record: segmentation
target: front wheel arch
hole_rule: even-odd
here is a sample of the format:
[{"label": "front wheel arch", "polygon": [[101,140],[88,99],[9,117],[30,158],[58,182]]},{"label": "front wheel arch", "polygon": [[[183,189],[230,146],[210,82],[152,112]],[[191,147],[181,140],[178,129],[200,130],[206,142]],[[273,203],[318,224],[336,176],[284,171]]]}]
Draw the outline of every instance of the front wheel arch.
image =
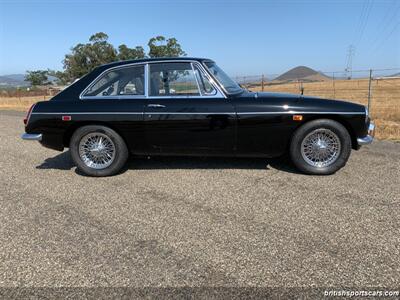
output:
[{"label": "front wheel arch", "polygon": [[288,144],[287,149],[289,149],[291,142],[296,131],[302,126],[303,126],[308,123],[316,120],[323,119],[332,120],[337,122],[344,126],[349,134],[351,139],[352,149],[354,150],[358,150],[359,148],[357,141],[357,136],[354,130],[350,124],[345,120],[339,116],[337,115],[314,115],[314,116],[307,118],[307,120],[298,125],[293,131],[289,141]]},{"label": "front wheel arch", "polygon": [[[351,135],[344,125],[335,120],[318,118],[303,124],[296,129],[289,144],[289,154],[292,161],[299,170],[307,174],[318,175],[327,175],[332,174],[342,168],[346,164],[351,152]],[[337,142],[339,143],[339,153],[333,162],[325,166],[326,165],[317,166],[307,162],[306,157],[303,157],[303,143],[309,135],[320,130],[324,130],[336,137]],[[318,136],[318,143],[322,143],[321,147],[316,154],[318,159],[320,154],[319,151],[325,151],[324,155],[334,155],[333,152],[329,152],[330,139],[323,138]],[[327,156],[327,163],[330,158]],[[328,152],[322,149],[328,149]],[[322,164],[325,161],[321,161]]]}]

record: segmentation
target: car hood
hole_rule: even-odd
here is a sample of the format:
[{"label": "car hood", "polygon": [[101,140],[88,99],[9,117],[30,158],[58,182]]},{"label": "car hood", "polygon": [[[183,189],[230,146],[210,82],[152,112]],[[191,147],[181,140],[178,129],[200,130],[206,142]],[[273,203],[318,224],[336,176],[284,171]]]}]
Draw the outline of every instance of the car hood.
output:
[{"label": "car hood", "polygon": [[262,100],[266,105],[268,104],[273,106],[278,105],[282,107],[286,110],[299,111],[314,111],[319,112],[323,111],[330,112],[365,112],[365,106],[359,104],[341,100],[337,100],[308,96],[292,94],[277,93],[259,92],[250,92],[254,98]]}]

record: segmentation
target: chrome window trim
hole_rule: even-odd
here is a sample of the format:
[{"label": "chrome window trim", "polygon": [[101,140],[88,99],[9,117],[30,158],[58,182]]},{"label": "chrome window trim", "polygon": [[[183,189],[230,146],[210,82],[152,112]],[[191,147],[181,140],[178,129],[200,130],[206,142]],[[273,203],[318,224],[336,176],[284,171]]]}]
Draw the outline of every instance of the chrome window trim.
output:
[{"label": "chrome window trim", "polygon": [[[205,61],[202,61],[201,66],[202,64],[203,70],[204,68],[214,82],[217,82],[218,87],[220,87],[223,91],[224,95],[237,95],[241,93],[244,89],[242,87],[242,91],[237,93],[229,93],[220,81],[212,74],[211,73],[208,68],[205,64]],[[216,63],[213,61],[212,61],[212,62]],[[212,60],[207,60],[210,61]],[[237,83],[236,80],[235,82]]]},{"label": "chrome window trim", "polygon": [[[195,60],[159,60],[143,62],[135,62],[131,63],[108,68],[102,72],[80,93],[79,98],[80,100],[101,99],[126,99],[135,98],[158,99],[181,98],[223,98],[228,98],[224,91],[208,72],[200,62]],[[149,96],[150,82],[149,73],[150,64],[161,63],[178,63],[180,62],[184,62],[192,64],[196,64],[217,91],[216,95],[202,95],[200,91],[200,96]],[[85,92],[102,76],[107,72],[117,69],[125,68],[138,65],[144,65],[144,74],[145,78],[144,83],[144,95],[129,95],[107,96],[84,96]]]},{"label": "chrome window trim", "polygon": [[118,66],[109,68],[100,73],[80,94],[79,97],[80,100],[101,99],[113,99],[134,98],[141,98],[145,97],[146,93],[146,80],[144,80],[144,94],[142,95],[125,95],[105,96],[86,96],[84,95],[87,91],[89,89],[96,83],[98,79],[102,77],[104,74],[109,72],[113,70],[127,68],[134,66],[138,66],[143,65],[144,67],[144,76],[146,79],[146,63],[144,62],[122,65]]},{"label": "chrome window trim", "polygon": [[224,91],[220,86],[218,82],[209,74],[207,70],[200,62],[196,61],[194,61],[194,64],[198,67],[200,71],[202,71],[205,76],[213,87],[216,89],[217,93],[214,95],[207,95],[203,97],[217,97],[221,95],[222,97],[226,99],[227,98],[227,94]]},{"label": "chrome window trim", "polygon": [[198,90],[199,94],[199,95],[204,96],[201,91],[197,76],[196,75],[194,67],[193,62],[190,64],[193,72],[193,76],[194,75]]},{"label": "chrome window trim", "polygon": [[[210,78],[206,72],[206,71],[201,68],[201,64],[198,63],[196,64],[192,62],[192,67],[196,80],[200,94],[205,97],[218,97],[219,96],[218,93],[221,93],[223,96],[223,93],[219,91],[216,84],[212,82],[211,82]],[[214,88],[215,92],[214,94],[209,94],[209,95],[201,93],[200,84],[196,75],[195,70],[195,66],[197,67],[200,73],[206,78],[213,88]]]},{"label": "chrome window trim", "polygon": [[149,73],[150,75],[149,68],[150,68],[148,63],[146,63],[145,66],[145,88],[144,95],[145,93],[144,97],[147,98],[149,97],[149,92],[150,84]]},{"label": "chrome window trim", "polygon": [[[170,60],[166,61],[160,60],[162,61],[154,61],[148,62],[149,67],[148,74],[147,83],[148,81],[147,99],[176,99],[205,98],[228,98],[214,82],[210,80],[208,75],[200,63],[194,60]],[[161,63],[176,63],[183,62],[190,63],[191,67],[194,73],[193,67],[193,64],[196,64],[199,68],[202,73],[206,76],[214,88],[218,92],[214,95],[203,95],[198,87],[199,91],[199,95],[189,95],[185,96],[185,95],[163,96],[150,96],[149,92],[150,88],[150,64]],[[195,73],[194,75],[195,79],[197,83],[197,80]]]},{"label": "chrome window trim", "polygon": [[82,100],[100,100],[105,99],[103,100],[112,99],[116,100],[127,99],[135,99],[133,98],[141,99],[145,98],[145,95],[119,95],[117,96],[83,96],[79,98]]},{"label": "chrome window trim", "polygon": [[[198,95],[195,96],[191,95],[183,96],[185,95],[182,95],[178,96],[150,96],[146,98],[149,99],[186,99],[197,98],[195,99],[204,98],[210,98],[210,96],[206,96]],[[218,97],[216,94],[216,96],[212,98],[220,98],[222,99],[224,97]]]}]

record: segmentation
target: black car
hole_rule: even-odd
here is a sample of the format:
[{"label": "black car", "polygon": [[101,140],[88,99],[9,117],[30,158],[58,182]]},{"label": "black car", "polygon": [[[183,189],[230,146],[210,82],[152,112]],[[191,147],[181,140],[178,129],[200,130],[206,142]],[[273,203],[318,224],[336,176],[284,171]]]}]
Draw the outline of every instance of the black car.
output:
[{"label": "black car", "polygon": [[25,120],[25,132],[23,139],[40,141],[43,146],[61,151],[68,146],[74,162],[81,171],[91,176],[106,176],[116,174],[125,164],[129,155],[173,155],[275,157],[288,152],[297,168],[308,174],[332,174],[345,165],[352,150],[373,142],[374,126],[369,117],[366,107],[353,103],[286,94],[250,92],[242,88],[232,80],[211,59],[191,58],[176,58],[148,59],[117,62],[100,66],[55,96],[49,101],[38,102],[31,107]]}]

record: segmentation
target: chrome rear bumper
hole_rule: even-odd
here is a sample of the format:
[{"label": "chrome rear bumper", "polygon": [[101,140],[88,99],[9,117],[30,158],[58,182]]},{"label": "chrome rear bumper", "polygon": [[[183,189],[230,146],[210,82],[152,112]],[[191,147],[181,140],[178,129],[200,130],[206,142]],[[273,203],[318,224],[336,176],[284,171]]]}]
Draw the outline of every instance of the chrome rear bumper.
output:
[{"label": "chrome rear bumper", "polygon": [[25,133],[21,135],[21,138],[25,140],[29,140],[40,141],[42,140],[42,134],[29,134]]},{"label": "chrome rear bumper", "polygon": [[363,145],[371,144],[374,138],[375,132],[375,126],[373,122],[371,122],[368,129],[368,135],[364,137],[361,138],[357,138],[357,141],[358,145],[362,146]]}]

